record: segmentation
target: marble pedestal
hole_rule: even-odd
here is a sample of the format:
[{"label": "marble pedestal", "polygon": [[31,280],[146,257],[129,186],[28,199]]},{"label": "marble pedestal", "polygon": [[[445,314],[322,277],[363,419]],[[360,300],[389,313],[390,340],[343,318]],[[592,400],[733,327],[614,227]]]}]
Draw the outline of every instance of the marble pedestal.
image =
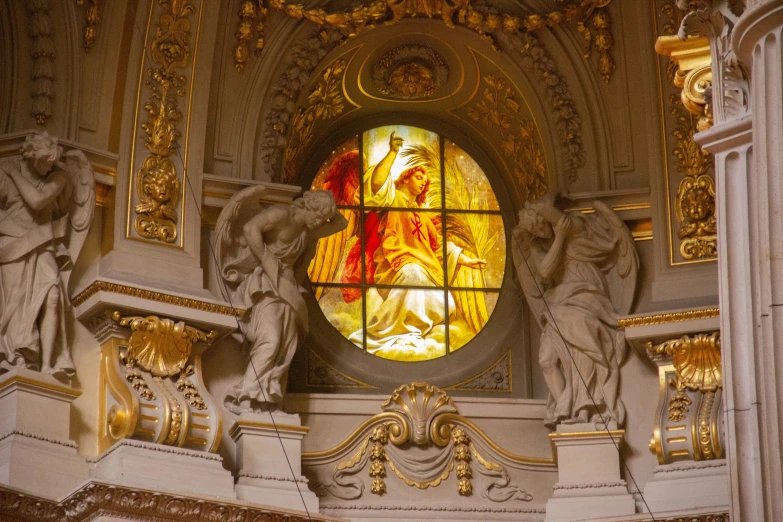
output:
[{"label": "marble pedestal", "polygon": [[713,511],[724,511],[728,510],[729,493],[728,488],[728,470],[725,459],[697,462],[691,461],[660,465],[656,466],[652,480],[647,483],[644,489],[644,498],[651,511],[656,514],[660,513],[698,508]]},{"label": "marble pedestal", "polygon": [[124,438],[95,459],[91,477],[96,481],[124,486],[182,494],[230,499],[236,499],[233,477],[222,465],[222,458],[215,454],[150,443]]},{"label": "marble pedestal", "polygon": [[59,500],[84,483],[89,474],[89,464],[77,454],[77,444],[69,438],[71,402],[81,394],[50,376],[22,368],[17,368],[0,376],[0,483],[50,500]]},{"label": "marble pedestal", "polygon": [[267,413],[243,413],[231,428],[229,434],[236,443],[237,482],[235,487],[238,499],[282,508],[305,511],[305,505],[309,513],[318,513],[319,503],[315,494],[309,490],[306,479],[301,475],[301,441],[310,428],[301,426],[299,415],[282,413],[271,415]]},{"label": "marble pedestal", "polygon": [[609,517],[635,514],[635,502],[620,474],[620,459],[617,447],[623,442],[624,430],[597,431],[592,423],[584,424],[560,425],[555,433],[549,435],[558,464],[558,482],[554,488],[554,494],[547,503],[545,521],[550,522],[563,522],[603,517]]}]

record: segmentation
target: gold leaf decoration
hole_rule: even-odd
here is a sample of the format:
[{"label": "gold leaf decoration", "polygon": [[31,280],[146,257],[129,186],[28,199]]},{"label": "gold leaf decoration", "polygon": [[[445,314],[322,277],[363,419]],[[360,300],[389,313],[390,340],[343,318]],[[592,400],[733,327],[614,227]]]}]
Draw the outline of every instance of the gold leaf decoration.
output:
[{"label": "gold leaf decoration", "polygon": [[121,325],[129,327],[132,331],[126,356],[128,364],[137,365],[156,377],[177,375],[185,369],[185,364],[190,356],[193,343],[214,338],[215,332],[206,333],[182,322],[176,322],[170,319],[161,319],[155,316],[141,317],[137,316],[121,317],[118,311],[111,317]]},{"label": "gold leaf decoration", "polygon": [[289,183],[295,180],[302,157],[302,152],[307,149],[314,139],[314,130],[317,122],[329,120],[343,113],[346,101],[342,92],[342,80],[346,67],[346,62],[341,58],[323,70],[319,81],[312,88],[308,96],[308,105],[297,110],[291,119],[291,137],[283,159],[284,182]]},{"label": "gold leaf decoration", "polygon": [[[615,68],[611,53],[613,42],[610,29],[610,19],[605,9],[612,0],[565,0],[560,8],[546,13],[532,13],[522,16],[504,12],[495,12],[482,5],[472,5],[470,0],[378,0],[360,3],[355,7],[345,11],[329,12],[323,8],[308,9],[302,4],[291,4],[283,0],[257,0],[257,4],[251,0],[245,0],[240,9],[240,19],[237,30],[238,43],[234,53],[235,67],[241,71],[249,57],[245,42],[252,39],[252,28],[256,12],[265,13],[268,8],[278,10],[297,20],[305,19],[323,28],[341,29],[351,36],[382,23],[391,24],[406,18],[418,17],[439,18],[448,27],[460,26],[469,28],[483,37],[492,39],[489,35],[501,33],[517,34],[555,27],[566,21],[578,19],[578,28],[586,41],[595,39],[595,46],[598,51],[598,69],[603,79],[608,82]],[[585,54],[589,57],[589,48],[585,47]],[[257,30],[262,34],[262,22]]]},{"label": "gold leaf decoration", "polygon": [[520,186],[524,188],[523,200],[535,200],[541,197],[547,190],[545,158],[537,138],[537,131],[534,121],[530,118],[524,118],[521,113],[521,106],[512,89],[504,79],[491,74],[482,78],[485,85],[482,98],[478,103],[468,108],[467,117],[487,128],[498,131],[500,138],[500,147],[504,155],[512,161],[513,172]]},{"label": "gold leaf decoration", "polygon": [[155,35],[149,47],[150,58],[158,66],[147,71],[146,87],[151,91],[150,99],[144,106],[149,118],[140,126],[145,133],[144,144],[151,154],[145,160],[136,176],[137,192],[140,203],[134,208],[138,216],[134,222],[136,232],[144,238],[173,243],[178,237],[176,224],[178,220],[176,207],[181,187],[175,165],[170,158],[178,146],[177,141],[181,134],[177,127],[183,115],[178,106],[178,98],[185,96],[186,77],[180,72],[188,65],[191,55],[190,43],[191,27],[190,16],[195,9],[187,0],[158,0],[164,10],[157,22]]}]

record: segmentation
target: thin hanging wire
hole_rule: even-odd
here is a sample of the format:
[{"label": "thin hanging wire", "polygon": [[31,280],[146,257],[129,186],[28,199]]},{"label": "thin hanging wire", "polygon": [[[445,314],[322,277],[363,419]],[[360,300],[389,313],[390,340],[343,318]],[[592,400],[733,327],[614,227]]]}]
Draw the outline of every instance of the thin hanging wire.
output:
[{"label": "thin hanging wire", "polygon": [[[277,424],[271,411],[268,412],[272,424],[299,495],[308,520],[312,521],[312,518],[300,487],[300,480],[294,470],[286,450]],[[145,41],[138,23],[137,13],[134,5],[131,2],[130,6],[133,12],[134,22],[134,26],[139,37],[144,52],[147,56],[147,60],[152,63],[151,57]],[[200,224],[203,220],[201,204],[197,199],[189,177],[183,175],[194,203],[199,215]],[[229,294],[221,277],[217,277],[222,297],[229,303],[232,310],[236,311]],[[260,381],[260,377],[251,357],[249,357],[249,361],[263,397],[264,401],[268,403],[266,395]],[[241,346],[245,346],[246,334],[238,317],[234,315],[237,326],[241,336]],[[220,270],[220,268],[214,248],[211,242],[207,241],[212,258],[215,265],[216,269]],[[179,142],[177,143],[174,148],[184,168],[185,163],[181,153]]]},{"label": "thin hanging wire", "polygon": [[[624,467],[651,518],[655,522],[655,518],[627,463],[622,458],[619,445],[615,439],[606,421],[601,413],[597,403],[586,382],[573,356],[570,345],[562,334],[541,288],[538,282],[535,278],[526,258],[522,257],[541,298],[545,305],[554,326],[565,347],[571,361],[584,387],[600,418],[605,430],[613,444]],[[425,39],[434,60],[437,60],[437,56],[430,43],[429,39]],[[449,97],[455,110],[458,108],[451,91]],[[478,146],[474,141],[473,145]]]}]

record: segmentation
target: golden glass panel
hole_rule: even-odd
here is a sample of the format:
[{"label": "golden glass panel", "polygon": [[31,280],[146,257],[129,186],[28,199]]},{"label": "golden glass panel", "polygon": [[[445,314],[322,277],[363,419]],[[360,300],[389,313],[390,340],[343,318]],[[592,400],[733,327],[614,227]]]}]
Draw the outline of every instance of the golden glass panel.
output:
[{"label": "golden glass panel", "polygon": [[380,357],[400,361],[421,361],[440,357],[446,354],[446,293],[443,289],[381,288],[368,288],[366,295],[367,304],[366,351]]},{"label": "golden glass panel", "polygon": [[[346,260],[359,239],[358,211],[353,209],[340,209],[339,212],[348,220],[348,227],[340,232],[320,239],[316,246],[316,252],[308,268],[308,276],[311,283],[361,283],[360,279],[351,281],[344,278]],[[316,298],[321,297],[316,292]]]},{"label": "golden glass panel", "polygon": [[458,146],[449,140],[445,140],[444,151],[444,175],[446,187],[446,210],[464,210],[481,211],[488,210],[499,211],[499,206],[494,192],[484,172],[470,155]]},{"label": "golden glass panel", "polygon": [[496,214],[480,213],[446,213],[447,230],[446,239],[448,244],[452,244],[463,249],[463,255],[472,260],[484,260],[487,264],[479,268],[472,268],[461,264],[449,283],[451,287],[470,288],[500,288],[505,273],[506,253],[506,243],[505,232],[502,217]]},{"label": "golden glass panel", "polygon": [[461,348],[475,337],[485,325],[495,308],[498,298],[498,292],[473,291],[459,291],[453,290],[451,293],[456,314],[452,311],[449,327],[449,350],[453,352]]},{"label": "golden glass panel", "polygon": [[316,294],[320,294],[319,305],[329,323],[342,335],[350,340],[359,348],[363,348],[363,308],[364,304],[363,291],[360,287],[338,287],[332,286],[328,287],[313,285],[313,289]]},{"label": "golden glass panel", "polygon": [[[378,192],[374,191],[371,183],[365,182],[363,204],[369,207],[442,208],[440,156],[440,140],[437,134],[419,128],[406,126],[385,126],[366,131],[363,135],[363,148],[364,170],[368,176],[368,180],[375,176],[376,167],[383,169],[385,166],[388,170],[375,179],[382,188]],[[424,175],[425,181],[422,185],[408,182],[412,174],[418,170]],[[392,134],[397,138],[402,139],[398,152],[394,154],[391,143]],[[390,165],[384,164],[384,159],[392,161]]]}]

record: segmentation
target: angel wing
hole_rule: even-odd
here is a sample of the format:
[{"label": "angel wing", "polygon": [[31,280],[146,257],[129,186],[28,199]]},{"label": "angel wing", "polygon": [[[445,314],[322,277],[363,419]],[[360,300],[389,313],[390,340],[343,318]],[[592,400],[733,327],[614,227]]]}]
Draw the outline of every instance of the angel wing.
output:
[{"label": "angel wing", "polygon": [[513,260],[523,293],[539,326],[543,328],[542,319],[549,316],[543,296],[544,290],[538,272],[536,258],[533,253],[532,236],[518,225],[513,230],[511,246]]},{"label": "angel wing", "polygon": [[67,219],[67,224],[62,241],[68,253],[69,260],[64,260],[63,266],[66,269],[62,272],[63,282],[67,288],[70,272],[69,268],[75,263],[84,244],[93,220],[96,194],[94,175],[90,164],[84,153],[79,149],[67,151],[63,156],[62,170],[66,173],[67,183],[58,197],[54,209],[53,219]]},{"label": "angel wing", "polygon": [[[354,210],[340,209],[341,214],[348,222],[348,226],[339,233],[333,234],[319,240],[316,247],[316,251],[308,268],[308,275],[311,283],[334,283],[349,242],[357,233],[358,212]],[[358,151],[350,151],[343,154],[334,161],[320,189],[332,191],[338,206],[353,205],[357,204],[356,198],[358,194],[359,180]],[[316,300],[320,300],[328,287],[316,286],[314,292]]]},{"label": "angel wing", "polygon": [[221,277],[226,282],[230,293],[229,297],[233,299],[235,290],[248,274],[250,274],[258,263],[247,244],[243,230],[244,225],[255,215],[263,209],[261,199],[268,193],[268,189],[260,184],[246,188],[233,195],[218,217],[215,230],[215,249]]},{"label": "angel wing", "polygon": [[610,261],[603,265],[602,270],[607,278],[611,302],[618,314],[629,314],[634,298],[639,265],[638,255],[635,249],[632,235],[622,220],[614,212],[611,208],[601,201],[596,200],[593,205],[596,211],[595,217],[593,219],[615,243],[614,256],[610,257]]}]

